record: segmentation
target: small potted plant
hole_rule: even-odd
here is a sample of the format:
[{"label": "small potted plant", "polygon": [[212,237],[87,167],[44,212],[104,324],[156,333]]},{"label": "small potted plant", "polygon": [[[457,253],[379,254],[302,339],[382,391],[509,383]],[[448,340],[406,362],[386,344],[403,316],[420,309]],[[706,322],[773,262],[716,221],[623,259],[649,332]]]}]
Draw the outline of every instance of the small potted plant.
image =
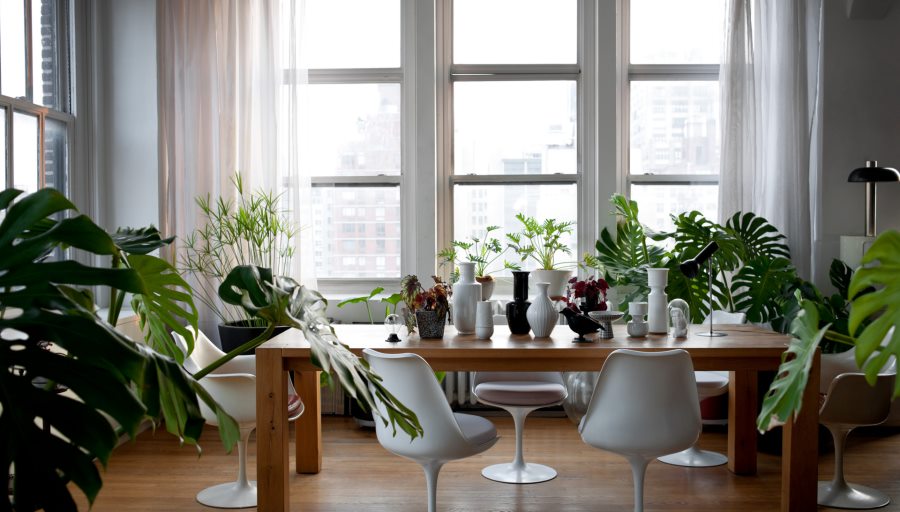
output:
[{"label": "small potted plant", "polygon": [[[482,286],[482,301],[490,300],[494,289],[495,279],[491,274],[500,269],[489,269],[509,248],[502,245],[499,239],[490,236],[491,232],[499,230],[500,226],[487,226],[483,238],[472,237],[467,241],[452,240],[451,246],[441,250],[438,255],[444,265],[448,263],[454,268],[451,278],[451,282],[455,282],[456,272],[455,265],[460,258],[460,251],[464,256],[464,261],[475,262],[475,278]],[[519,270],[519,266],[504,260],[503,269]]]},{"label": "small potted plant", "polygon": [[442,338],[449,308],[449,291],[440,277],[432,276],[435,283],[431,288],[425,290],[415,275],[407,275],[401,281],[401,296],[411,314],[407,314],[406,318],[408,330],[412,334],[418,325],[420,338]]},{"label": "small potted plant", "polygon": [[572,233],[575,223],[570,221],[559,222],[551,218],[541,222],[532,217],[520,213],[515,216],[521,223],[524,228],[520,232],[507,234],[508,246],[518,253],[522,261],[530,259],[537,263],[538,269],[531,272],[531,283],[544,282],[550,283],[549,294],[555,300],[565,299],[564,295],[566,283],[573,271],[562,267],[573,267],[575,263],[558,261],[558,255],[563,254],[571,254],[571,248],[563,242],[563,237]]},{"label": "small potted plant", "polygon": [[566,296],[568,307],[585,315],[592,311],[607,311],[606,293],[609,288],[608,284],[603,278],[597,279],[591,275],[587,280],[578,280],[577,276],[569,279],[566,292]]}]

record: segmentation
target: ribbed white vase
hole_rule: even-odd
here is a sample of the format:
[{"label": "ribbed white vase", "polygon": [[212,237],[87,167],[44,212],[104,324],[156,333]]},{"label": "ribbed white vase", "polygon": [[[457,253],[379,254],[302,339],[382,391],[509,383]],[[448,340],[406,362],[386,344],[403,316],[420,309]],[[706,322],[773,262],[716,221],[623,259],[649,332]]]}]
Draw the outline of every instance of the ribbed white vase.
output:
[{"label": "ribbed white vase", "polygon": [[538,292],[527,311],[526,316],[534,336],[538,338],[545,337],[549,337],[558,320],[559,314],[549,296],[548,291],[549,283],[543,282],[535,283]]},{"label": "ribbed white vase", "polygon": [[668,301],[665,289],[667,282],[668,268],[647,268],[648,282],[651,291],[648,297],[648,315],[649,333],[655,333],[664,334],[668,333]]},{"label": "ribbed white vase", "polygon": [[476,305],[481,299],[481,284],[475,281],[474,270],[475,263],[471,262],[459,262],[460,276],[459,281],[453,285],[452,305],[453,309],[453,322],[459,334],[471,334],[475,332],[476,322]]}]

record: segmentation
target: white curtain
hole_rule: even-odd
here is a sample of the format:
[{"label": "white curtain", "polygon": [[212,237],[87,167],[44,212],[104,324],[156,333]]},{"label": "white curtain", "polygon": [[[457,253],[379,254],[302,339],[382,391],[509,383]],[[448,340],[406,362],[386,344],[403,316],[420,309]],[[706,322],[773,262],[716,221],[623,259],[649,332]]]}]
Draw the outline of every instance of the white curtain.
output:
[{"label": "white curtain", "polygon": [[821,0],[728,0],[726,11],[726,38],[720,77],[722,108],[721,174],[719,192],[719,216],[722,223],[737,211],[751,211],[768,219],[786,235],[791,249],[793,262],[802,276],[809,278],[813,269],[812,247],[817,221],[819,166],[819,87],[821,44]]},{"label": "white curtain", "polygon": [[[159,0],[157,10],[157,50],[160,174],[160,229],[166,235],[177,235],[181,240],[201,225],[203,220],[195,201],[198,196],[233,198],[236,192],[230,180],[235,172],[240,172],[248,189],[282,192],[282,206],[291,211],[296,221],[303,215],[300,206],[302,193],[298,170],[299,140],[302,90],[307,74],[300,68],[299,36],[301,32],[302,2],[292,0]],[[216,319],[207,311],[201,311],[201,329],[214,336]],[[294,277],[300,277],[300,258],[296,258]]]}]

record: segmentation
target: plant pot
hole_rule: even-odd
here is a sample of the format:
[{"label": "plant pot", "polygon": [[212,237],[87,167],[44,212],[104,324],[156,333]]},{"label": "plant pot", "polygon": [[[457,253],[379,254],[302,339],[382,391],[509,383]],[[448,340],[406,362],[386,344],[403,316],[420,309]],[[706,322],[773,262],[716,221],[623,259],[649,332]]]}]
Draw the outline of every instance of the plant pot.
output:
[{"label": "plant pot", "polygon": [[420,338],[443,338],[444,328],[446,322],[446,315],[438,315],[437,312],[428,310],[420,310],[415,312],[418,329]]},{"label": "plant pot", "polygon": [[[265,331],[265,327],[249,326],[247,320],[218,325],[221,347],[224,352],[229,352],[252,340],[260,335]],[[275,328],[270,338],[282,333],[288,329],[288,326],[280,326]],[[254,355],[255,349],[244,352],[244,355]]]},{"label": "plant pot", "polygon": [[[553,300],[558,300],[565,297],[566,293],[566,286],[568,281],[572,274],[572,270],[545,270],[541,269],[531,271],[530,279],[531,283],[545,282],[549,284],[548,293],[549,297]],[[537,288],[533,293],[537,294]]]},{"label": "plant pot", "polygon": [[487,301],[491,299],[494,290],[495,284],[495,280],[492,276],[489,275],[485,276],[478,276],[474,279],[482,285],[481,292],[481,301]]}]

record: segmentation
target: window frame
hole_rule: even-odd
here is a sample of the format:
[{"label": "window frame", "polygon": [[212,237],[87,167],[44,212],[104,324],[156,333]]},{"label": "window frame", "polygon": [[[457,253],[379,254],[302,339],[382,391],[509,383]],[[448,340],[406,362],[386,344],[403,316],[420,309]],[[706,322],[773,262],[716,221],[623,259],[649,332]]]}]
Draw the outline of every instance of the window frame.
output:
[{"label": "window frame", "polygon": [[[597,200],[599,189],[598,141],[596,135],[599,131],[597,108],[602,93],[597,89],[599,44],[598,29],[601,9],[591,0],[577,0],[576,62],[572,64],[454,64],[453,59],[453,0],[437,0],[436,24],[440,36],[436,38],[437,112],[437,171],[436,194],[437,216],[435,254],[439,248],[450,246],[454,236],[454,186],[459,185],[537,185],[550,184],[575,185],[577,198],[577,224],[575,258],[592,248],[599,232],[598,216],[603,206]],[[453,87],[456,82],[492,81],[497,82],[528,81],[556,81],[575,81],[576,87],[576,172],[538,175],[454,174],[453,106]],[[510,296],[512,291],[511,279],[499,278],[495,290],[495,296]],[[450,268],[436,268],[439,275],[449,278]]]},{"label": "window frame", "polygon": [[64,110],[56,110],[33,102],[35,92],[33,80],[33,51],[32,2],[37,0],[22,0],[24,4],[25,41],[26,96],[17,98],[0,94],[0,107],[5,109],[6,152],[2,157],[5,162],[5,176],[7,187],[13,187],[15,174],[13,152],[15,151],[14,114],[19,113],[36,116],[38,126],[38,189],[46,187],[45,144],[45,123],[49,119],[65,124],[68,153],[65,158],[68,163],[62,193],[70,198],[75,165],[76,120],[75,111],[76,95],[75,86],[76,53],[71,50],[75,47],[75,10],[82,7],[71,1],[61,3],[65,6],[57,11],[57,23],[59,27],[64,27],[61,34],[57,32],[57,46],[60,56],[59,85],[59,97]]},{"label": "window frame", "polygon": [[620,167],[620,178],[622,192],[626,197],[631,198],[631,188],[632,184],[645,185],[665,185],[688,186],[719,185],[720,174],[630,174],[631,146],[630,133],[631,103],[630,92],[632,82],[665,81],[691,81],[720,82],[720,64],[631,64],[630,55],[631,20],[630,9],[631,0],[622,0],[621,21],[622,36],[621,40],[622,50],[620,54],[622,69],[626,70],[621,75],[621,87],[622,109],[620,132],[622,163]]}]

